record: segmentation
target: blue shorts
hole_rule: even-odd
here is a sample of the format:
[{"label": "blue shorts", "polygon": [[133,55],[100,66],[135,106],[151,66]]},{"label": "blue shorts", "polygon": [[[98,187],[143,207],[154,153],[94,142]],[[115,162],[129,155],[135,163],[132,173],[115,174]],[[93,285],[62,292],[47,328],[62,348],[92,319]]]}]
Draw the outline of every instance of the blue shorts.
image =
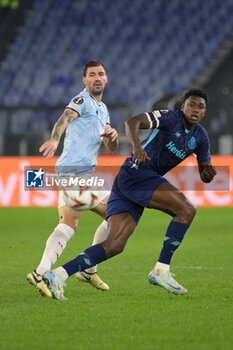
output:
[{"label": "blue shorts", "polygon": [[129,212],[132,216],[137,224],[138,223],[145,207],[148,207],[149,202],[154,192],[161,183],[167,182],[167,180],[155,172],[152,168],[146,167],[131,168],[131,164],[128,159],[127,159],[120,169],[118,174],[115,179],[112,190],[110,196],[108,200],[107,207],[106,218],[112,215],[118,214],[124,212]]}]

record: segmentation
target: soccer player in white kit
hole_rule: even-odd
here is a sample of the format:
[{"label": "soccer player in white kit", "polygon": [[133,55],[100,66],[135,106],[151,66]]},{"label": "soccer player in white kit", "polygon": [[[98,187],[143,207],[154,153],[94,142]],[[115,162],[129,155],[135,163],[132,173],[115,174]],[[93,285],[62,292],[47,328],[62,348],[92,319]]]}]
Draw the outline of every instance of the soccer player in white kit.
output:
[{"label": "soccer player in white kit", "polygon": [[[48,158],[52,158],[58,146],[61,136],[66,129],[63,151],[56,164],[56,172],[62,174],[88,174],[92,172],[96,165],[98,152],[102,141],[109,150],[114,151],[118,148],[118,134],[116,130],[110,126],[110,120],[108,111],[106,106],[102,101],[103,92],[108,79],[106,69],[100,61],[90,61],[84,66],[83,77],[83,81],[85,85],[85,89],[73,98],[66,107],[64,112],[55,124],[50,139],[41,146],[39,150]],[[29,283],[36,287],[42,295],[51,297],[51,293],[42,279],[42,275],[51,268],[63,251],[67,243],[77,230],[82,211],[75,211],[66,205],[59,191],[59,201],[58,205],[59,219],[59,223],[47,240],[45,249],[40,263],[36,269],[27,275],[27,279]],[[99,194],[98,199],[91,210],[101,216],[104,220],[98,228],[94,236],[93,244],[99,243],[105,240],[107,236],[107,223],[105,220],[106,210],[106,206],[109,195],[108,191],[103,190]],[[76,274],[77,278],[82,281],[88,282],[95,287],[102,290],[107,290],[110,288],[100,278],[97,273],[97,266],[91,268]]]}]

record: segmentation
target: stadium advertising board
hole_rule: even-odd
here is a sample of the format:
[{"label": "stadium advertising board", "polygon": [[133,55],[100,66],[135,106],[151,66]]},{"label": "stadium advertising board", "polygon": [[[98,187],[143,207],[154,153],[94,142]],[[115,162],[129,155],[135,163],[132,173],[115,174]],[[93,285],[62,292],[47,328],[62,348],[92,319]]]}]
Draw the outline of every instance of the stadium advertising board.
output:
[{"label": "stadium advertising board", "polygon": [[[58,194],[56,190],[58,185],[55,178],[45,176],[48,172],[52,174],[56,172],[54,168],[57,158],[48,159],[41,157],[0,157],[0,206],[9,206],[13,207],[24,206],[37,206],[42,207],[57,206]],[[170,182],[178,188],[197,206],[233,206],[233,189],[232,185],[233,179],[233,156],[212,156],[212,161],[216,168],[218,173],[213,182],[209,184],[205,184],[200,181],[197,165],[195,157],[190,157],[183,162],[165,176]],[[110,191],[115,175],[126,157],[114,156],[112,157],[106,156],[98,158],[98,167],[96,168],[95,175],[99,179],[104,179],[104,185]],[[41,181],[44,176],[44,182]]]}]

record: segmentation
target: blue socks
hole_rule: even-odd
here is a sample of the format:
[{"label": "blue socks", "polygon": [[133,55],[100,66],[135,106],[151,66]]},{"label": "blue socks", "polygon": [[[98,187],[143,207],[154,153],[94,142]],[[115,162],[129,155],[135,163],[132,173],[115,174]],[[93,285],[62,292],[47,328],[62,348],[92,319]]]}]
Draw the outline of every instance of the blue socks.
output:
[{"label": "blue socks", "polygon": [[186,232],[189,227],[188,225],[180,223],[173,221],[172,220],[168,227],[164,241],[164,244],[160,254],[158,261],[162,263],[169,264],[170,264],[171,259],[175,251],[179,246],[183,239]]},{"label": "blue socks", "polygon": [[[62,266],[66,271],[69,276],[79,271],[82,271],[91,267],[107,259],[105,250],[101,244],[97,244],[90,247],[83,252],[74,259],[70,261]],[[168,227],[164,242],[164,244],[159,257],[158,261],[162,263],[169,264],[173,255],[175,251],[179,246],[183,239],[186,232],[189,227],[188,225],[180,223],[173,221],[172,220]]]},{"label": "blue socks", "polygon": [[66,271],[69,276],[79,271],[82,271],[95,265],[107,259],[107,257],[104,249],[102,245],[101,244],[97,244],[90,247],[83,252],[74,259],[70,261],[62,266]]}]

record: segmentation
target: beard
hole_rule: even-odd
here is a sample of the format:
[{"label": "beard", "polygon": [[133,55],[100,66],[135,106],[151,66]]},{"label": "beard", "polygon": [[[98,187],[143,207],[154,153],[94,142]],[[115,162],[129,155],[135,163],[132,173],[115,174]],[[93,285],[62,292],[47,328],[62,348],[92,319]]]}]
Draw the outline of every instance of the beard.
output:
[{"label": "beard", "polygon": [[97,90],[97,91],[93,89],[91,92],[92,95],[94,96],[98,96],[102,94],[103,92],[102,88],[101,90]]}]

